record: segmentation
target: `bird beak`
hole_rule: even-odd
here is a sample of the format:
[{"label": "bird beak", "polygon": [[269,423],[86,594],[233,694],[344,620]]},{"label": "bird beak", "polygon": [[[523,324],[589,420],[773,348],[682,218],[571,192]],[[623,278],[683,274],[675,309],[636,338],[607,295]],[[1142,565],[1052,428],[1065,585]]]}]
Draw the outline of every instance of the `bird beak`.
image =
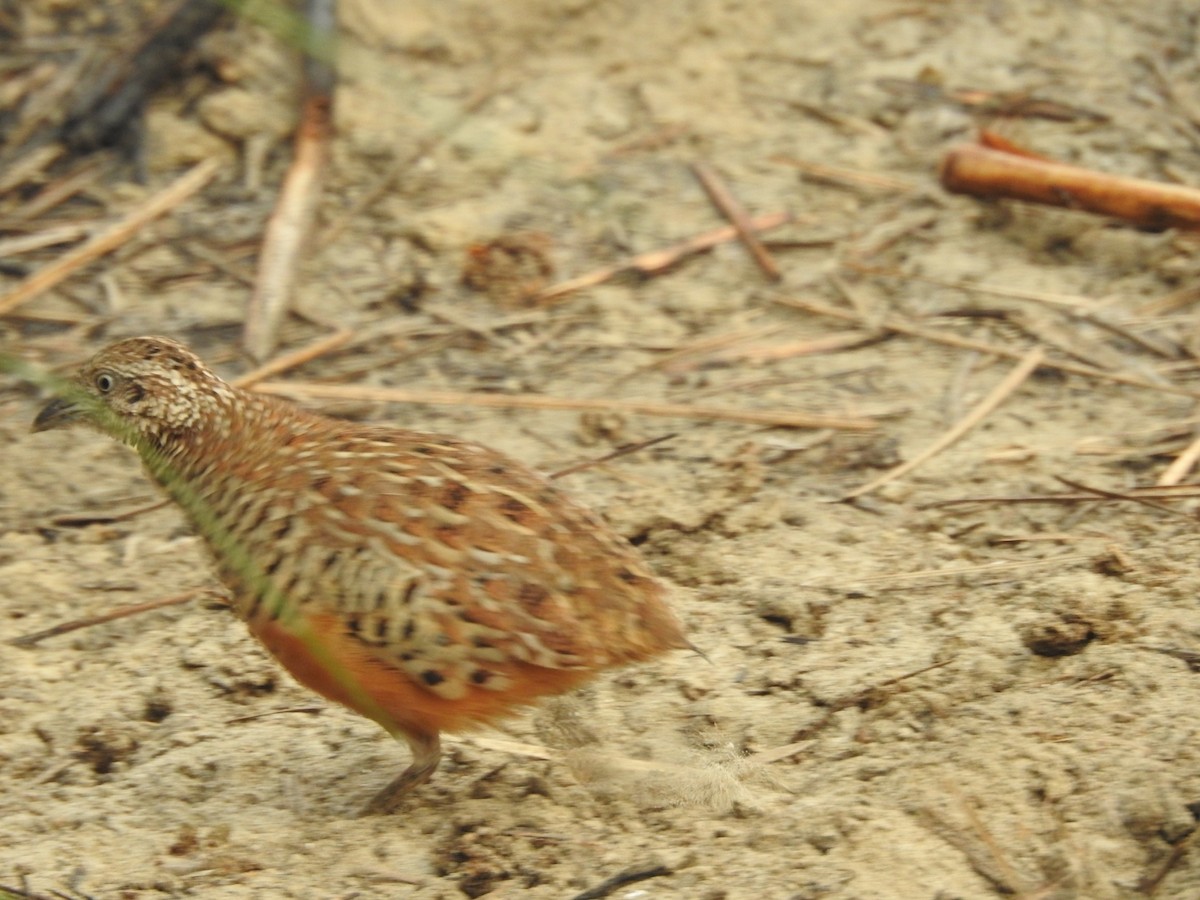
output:
[{"label": "bird beak", "polygon": [[34,433],[67,427],[71,426],[82,419],[84,411],[75,401],[67,398],[56,398],[49,403],[39,412],[34,421],[31,429]]}]

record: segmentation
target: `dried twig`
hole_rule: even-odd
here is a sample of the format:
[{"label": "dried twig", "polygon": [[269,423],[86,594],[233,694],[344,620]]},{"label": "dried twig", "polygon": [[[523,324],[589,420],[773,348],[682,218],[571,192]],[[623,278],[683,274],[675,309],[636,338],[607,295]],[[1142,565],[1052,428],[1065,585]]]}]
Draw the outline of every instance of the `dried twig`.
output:
[{"label": "dried twig", "polygon": [[814,736],[833,722],[838,711],[870,703],[877,706],[890,698],[882,690],[903,681],[952,664],[956,658],[952,657],[862,688],[831,702],[822,716],[802,730],[803,738],[789,744],[751,754],[746,761],[758,765],[767,765],[787,759],[807,749],[812,745]]},{"label": "dried twig", "polygon": [[990,858],[992,865],[987,865],[984,856],[969,849],[965,839],[960,847],[968,856],[977,872],[989,880],[999,889],[1023,898],[1030,893],[1023,885],[1025,879],[1019,875],[1004,849],[992,834],[974,808],[953,784],[946,783],[947,792],[956,798],[960,807]]},{"label": "dried twig", "polygon": [[[332,138],[332,103],[334,84],[334,70],[328,59],[311,55],[305,61],[306,91],[300,123],[295,136],[293,161],[283,184],[276,207],[267,225],[254,293],[247,311],[243,342],[251,356],[260,361],[269,356],[277,341],[278,330],[291,303],[300,257],[311,229]],[[310,26],[320,46],[328,52],[333,28],[332,0],[308,0]]]},{"label": "dried twig", "polygon": [[1153,873],[1142,878],[1135,887],[1138,892],[1150,897],[1154,896],[1165,879],[1178,864],[1193,844],[1200,830],[1193,830],[1190,834],[1175,843],[1161,866]]},{"label": "dried twig", "polygon": [[912,471],[959,440],[992,412],[1019,387],[1042,362],[1044,355],[1042,348],[1036,347],[1029,351],[1017,366],[982,400],[967,414],[924,450],[898,466],[847,494],[841,499],[848,500],[862,496]]},{"label": "dried twig", "polygon": [[[0,194],[5,194],[25,184],[36,181],[38,176],[64,153],[64,148],[57,144],[36,147],[22,153],[14,158],[6,154],[0,161],[4,164],[0,169]],[[19,140],[18,136],[6,133],[5,137],[10,143]]]},{"label": "dried twig", "polygon": [[674,874],[672,870],[664,865],[656,865],[643,869],[631,869],[609,878],[597,885],[575,895],[571,900],[601,900],[616,890],[627,885],[652,878]]},{"label": "dried twig", "polygon": [[732,192],[713,168],[704,162],[697,162],[692,165],[692,171],[714,205],[731,223],[736,230],[739,238],[746,247],[754,261],[771,280],[778,281],[782,278],[778,265],[759,239],[754,226],[748,214]]},{"label": "dried twig", "polygon": [[1200,672],[1200,652],[1181,648],[1150,645],[1143,644],[1137,646],[1142,649],[1167,655],[1184,662],[1192,672]]},{"label": "dried twig", "polygon": [[[643,253],[619,263],[590,272],[542,289],[531,297],[531,302],[544,304],[580,290],[602,284],[623,273],[632,272],[647,276],[659,273],[671,267],[687,256],[701,252],[738,237],[736,228],[728,226],[701,234],[664,249]],[[772,229],[793,221],[789,213],[771,213],[753,218],[748,222],[752,229],[760,232]]]},{"label": "dried twig", "polygon": [[87,236],[89,228],[81,223],[56,226],[39,232],[0,239],[0,257],[13,257],[60,244],[70,243]]},{"label": "dried twig", "polygon": [[[55,890],[53,895],[33,892],[26,887],[17,887],[0,884],[0,900],[9,900],[8,895],[19,900],[65,900],[74,900]],[[24,884],[24,875],[22,879]]]},{"label": "dried twig", "polygon": [[648,448],[672,439],[677,436],[676,432],[667,434],[637,442],[621,445],[611,452],[600,457],[583,461],[563,468],[550,473],[545,477],[552,479],[558,479],[613,460]]},{"label": "dried twig", "polygon": [[1055,475],[1055,479],[1066,486],[1087,493],[1096,495],[1106,499],[1133,502],[1153,509],[1189,519],[1194,520],[1193,516],[1149,499],[1128,494],[1094,487],[1060,476]]},{"label": "dried twig", "polygon": [[782,155],[771,156],[769,161],[798,169],[805,175],[814,179],[829,182],[892,192],[906,192],[916,190],[919,184],[893,176],[872,172],[868,172],[809,161]]},{"label": "dried twig", "polygon": [[1120,336],[1158,355],[1174,360],[1179,355],[1176,348],[1154,336],[1138,333],[1128,327],[1105,316],[1099,309],[1100,301],[1084,296],[1032,290],[1003,285],[996,285],[960,279],[943,279],[932,276],[907,273],[898,269],[870,266],[848,261],[846,267],[871,276],[927,283],[964,291],[1029,301],[1053,307],[1066,309],[1073,318],[1081,319]]},{"label": "dried twig", "polygon": [[1200,190],[1186,187],[1114,175],[966,143],[950,150],[943,159],[939,173],[942,185],[948,191],[984,198],[1008,198],[1085,211],[1122,219],[1142,227],[1157,229],[1176,227],[1194,229],[1200,226]]},{"label": "dried twig", "polygon": [[240,716],[225,721],[225,725],[238,724],[278,715],[299,713],[312,714],[319,714],[325,712],[329,707],[322,705],[304,705],[272,710]]},{"label": "dried twig", "polygon": [[251,371],[240,376],[232,381],[233,385],[243,389],[247,389],[268,377],[274,376],[306,363],[343,347],[355,336],[351,329],[342,328],[305,346],[277,357]]},{"label": "dried twig", "polygon": [[856,330],[836,333],[808,339],[777,343],[757,342],[727,348],[710,354],[707,361],[727,362],[742,361],[757,364],[809,355],[832,353],[879,342],[884,339],[876,332]]},{"label": "dried twig", "polygon": [[645,372],[659,370],[670,372],[690,371],[697,366],[711,353],[751,341],[758,340],[774,335],[787,328],[787,323],[775,323],[704,335],[667,351],[649,363],[637,367],[616,379],[617,384],[642,376]]},{"label": "dried twig", "polygon": [[1200,460],[1200,437],[1197,437],[1178,455],[1161,475],[1156,483],[1159,487],[1173,486],[1179,484],[1193,469]]},{"label": "dried twig", "polygon": [[733,421],[766,426],[802,428],[828,428],[850,431],[872,431],[877,425],[871,418],[813,414],[784,410],[750,409],[744,410],[705,406],[616,399],[581,399],[559,398],[536,394],[506,394],[375,387],[363,385],[339,385],[302,382],[264,382],[253,387],[256,391],[305,399],[350,400],[403,403],[574,411],[613,412],[668,417]]},{"label": "dried twig", "polygon": [[84,527],[95,524],[110,524],[126,521],[170,505],[173,501],[166,499],[146,505],[121,513],[112,514],[96,513],[76,513],[59,515],[51,518],[51,524],[60,527]]},{"label": "dried twig", "polygon": [[6,217],[7,222],[24,222],[34,220],[78,193],[105,173],[107,167],[103,161],[89,161],[74,172],[48,185],[19,208]]},{"label": "dried twig", "polygon": [[217,159],[209,159],[195,166],[181,177],[120,220],[79,247],[70,251],[32,275],[0,299],[0,315],[5,315],[24,303],[58,284],[80,268],[120,246],[145,225],[181,203],[204,186],[218,171],[220,164]]},{"label": "dried twig", "polygon": [[970,292],[1015,299],[1032,301],[1053,307],[1074,310],[1086,309],[1095,304],[1094,299],[1083,296],[1025,289],[1007,285],[996,285],[962,279],[946,279],[931,275],[905,272],[900,269],[868,265],[848,260],[845,267],[866,275],[930,284]]},{"label": "dried twig", "polygon": [[1079,493],[1034,495],[987,495],[936,501],[920,505],[919,509],[931,509],[983,503],[990,504],[1067,503],[1104,500],[1117,501],[1136,501],[1143,497],[1156,497],[1164,499],[1186,499],[1200,497],[1200,486],[1190,485],[1163,486],[1169,488],[1182,488],[1165,490],[1151,487],[1135,488],[1120,494],[1109,493],[1104,495],[1097,494],[1094,490]]},{"label": "dried twig", "polygon": [[1093,561],[1094,556],[1089,554],[1060,555],[1052,558],[1002,562],[995,562],[964,566],[953,566],[936,569],[927,569],[910,572],[894,572],[854,579],[854,583],[858,585],[902,583],[927,579],[944,578],[960,578],[966,575],[987,574],[1020,570],[1042,566],[1052,566],[1059,567],[1076,563]]},{"label": "dried twig", "polygon": [[608,158],[614,159],[642,152],[657,150],[669,145],[691,132],[692,126],[686,123],[669,123],[658,127],[650,132],[633,138],[613,148],[604,155]]},{"label": "dried twig", "polygon": [[[950,665],[956,660],[955,656],[944,659],[861,688],[832,702],[828,708],[831,714],[844,709],[859,707],[870,701],[876,700],[876,704],[887,697],[881,692],[885,689],[907,680]],[[780,750],[768,751],[769,756],[757,755],[753,758],[762,762],[775,761],[779,756]]]},{"label": "dried twig", "polygon": [[922,81],[896,78],[878,78],[876,83],[880,88],[894,94],[911,94],[927,101],[954,103],[979,114],[1000,117],[1031,117],[1063,122],[1086,120],[1097,122],[1106,122],[1110,118],[1103,113],[1035,96],[1026,91],[999,92],[972,88],[956,89]]},{"label": "dried twig", "polygon": [[[894,316],[885,317],[873,324],[854,311],[835,307],[816,300],[782,297],[774,297],[776,303],[820,315],[870,326],[874,324],[880,328],[946,345],[993,355],[1002,358],[1018,360],[1024,357],[1022,352],[1011,348],[914,325]],[[1045,359],[1042,364],[1045,368],[1111,382],[1200,399],[1200,392],[1169,383],[1159,383],[1127,374],[1106,371],[1089,366]]]},{"label": "dried twig", "polygon": [[191,601],[200,596],[211,593],[210,589],[198,588],[173,596],[143,603],[124,606],[112,609],[104,613],[67,622],[36,632],[9,640],[7,644],[20,647],[31,647],[45,639],[89,627],[140,614],[157,609],[183,604]]},{"label": "dried twig", "polygon": [[788,744],[754,753],[750,758],[753,762],[765,765],[787,759],[811,747],[813,743],[812,739],[793,742]]}]

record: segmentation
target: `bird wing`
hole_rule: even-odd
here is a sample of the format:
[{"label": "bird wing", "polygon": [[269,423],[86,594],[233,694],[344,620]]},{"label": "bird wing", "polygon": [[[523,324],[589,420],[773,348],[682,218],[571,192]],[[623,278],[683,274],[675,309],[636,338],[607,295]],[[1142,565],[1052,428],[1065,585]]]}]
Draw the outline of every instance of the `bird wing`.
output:
[{"label": "bird wing", "polygon": [[591,512],[575,504],[537,473],[486,448],[449,438],[422,436],[437,452],[395,447],[374,466],[360,468],[352,485],[326,485],[332,503],[348,507],[342,519],[361,531],[356,552],[363,559],[342,571],[335,608],[348,630],[384,661],[403,670],[432,691],[448,697],[460,696],[472,684],[499,690],[505,686],[505,672],[515,662],[562,670],[600,668],[646,657],[666,646],[687,646],[674,619],[661,600],[665,592],[633,548]]}]

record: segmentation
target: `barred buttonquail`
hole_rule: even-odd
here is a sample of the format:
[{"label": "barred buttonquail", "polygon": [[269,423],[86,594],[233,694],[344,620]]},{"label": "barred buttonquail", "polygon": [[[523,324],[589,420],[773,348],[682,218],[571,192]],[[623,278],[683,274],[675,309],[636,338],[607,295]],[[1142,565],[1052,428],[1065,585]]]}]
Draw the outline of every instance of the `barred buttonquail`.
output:
[{"label": "barred buttonquail", "polygon": [[488,448],[452,437],[340,421],[308,413],[284,401],[235,389],[218,378],[185,346],[164,338],[140,337],[112,343],[81,367],[70,387],[36,416],[35,432],[85,422],[132,446],[154,478],[179,505],[213,553],[222,580],[232,591],[235,610],[265,647],[303,684],[379,723],[388,732],[407,741],[414,757],[408,768],[371,801],[367,811],[389,812],[403,795],[432,777],[441,756],[439,734],[494,720],[541,696],[568,691],[603,670],[691,646],[664,600],[665,589],[631,545],[529,467]]}]

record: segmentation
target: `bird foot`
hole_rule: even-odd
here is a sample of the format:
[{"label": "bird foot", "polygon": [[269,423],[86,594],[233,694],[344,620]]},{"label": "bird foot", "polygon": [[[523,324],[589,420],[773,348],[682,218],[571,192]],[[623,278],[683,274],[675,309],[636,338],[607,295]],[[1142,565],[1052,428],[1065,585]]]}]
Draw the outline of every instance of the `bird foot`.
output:
[{"label": "bird foot", "polygon": [[414,760],[404,771],[373,797],[359,813],[359,817],[388,814],[394,811],[408,794],[428,781],[437,769],[441,757],[440,744],[437,736],[417,736],[405,735],[414,753]]},{"label": "bird foot", "polygon": [[412,765],[375,795],[359,813],[359,818],[392,813],[409,793],[429,780],[436,768],[436,763],[424,770]]}]

